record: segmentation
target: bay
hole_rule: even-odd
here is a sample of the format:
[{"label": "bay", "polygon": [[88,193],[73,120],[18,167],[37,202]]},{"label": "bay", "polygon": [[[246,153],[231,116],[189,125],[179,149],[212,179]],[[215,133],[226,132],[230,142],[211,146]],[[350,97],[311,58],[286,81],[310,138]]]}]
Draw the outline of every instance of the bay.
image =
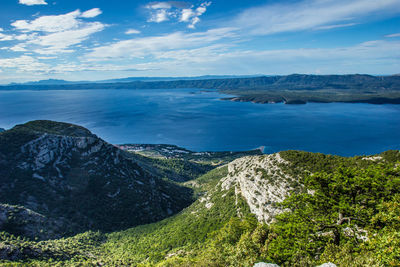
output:
[{"label": "bay", "polygon": [[74,123],[84,126],[108,142],[115,144],[133,143],[166,144],[173,144],[197,151],[234,151],[254,149],[261,146],[265,147],[264,153],[269,153],[291,149],[347,156],[376,154],[389,149],[400,149],[400,105],[383,105],[336,103],[311,103],[304,105],[264,104],[225,101],[219,100],[227,96],[211,90],[205,91],[194,89],[148,89],[146,90],[48,90],[0,91],[0,127],[8,129],[15,125],[32,120],[44,119]]}]

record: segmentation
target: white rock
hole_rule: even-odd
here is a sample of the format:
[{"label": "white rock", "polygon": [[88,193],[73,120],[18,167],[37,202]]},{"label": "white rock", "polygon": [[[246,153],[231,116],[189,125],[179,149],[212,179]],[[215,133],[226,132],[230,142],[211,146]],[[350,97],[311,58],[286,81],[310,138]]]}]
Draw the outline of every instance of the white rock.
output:
[{"label": "white rock", "polygon": [[[280,157],[279,153],[274,154],[259,156],[249,156],[238,159],[228,164],[228,176],[221,180],[221,186],[222,190],[228,190],[234,186],[236,194],[241,194],[248,204],[252,213],[256,215],[257,219],[261,222],[269,223],[277,215],[283,211],[274,204],[282,202],[289,194],[292,189],[290,181],[298,180],[286,174],[279,166],[281,164],[291,164]],[[262,170],[269,177],[263,177],[263,173],[259,170]]]},{"label": "white rock", "polygon": [[325,263],[321,265],[320,265],[316,267],[337,267],[334,263],[328,262],[330,263]]},{"label": "white rock", "polygon": [[45,178],[36,173],[35,172],[32,176],[32,177],[40,180],[45,181]]},{"label": "white rock", "polygon": [[256,267],[279,267],[279,265],[270,263],[259,262],[261,263],[257,263],[253,266]]}]

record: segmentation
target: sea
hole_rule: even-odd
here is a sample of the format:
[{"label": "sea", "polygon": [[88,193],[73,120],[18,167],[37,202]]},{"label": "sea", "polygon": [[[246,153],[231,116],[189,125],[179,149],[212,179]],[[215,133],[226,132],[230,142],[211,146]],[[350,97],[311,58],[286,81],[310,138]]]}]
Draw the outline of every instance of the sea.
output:
[{"label": "sea", "polygon": [[400,105],[385,104],[381,105],[349,103],[310,103],[302,105],[270,104],[259,104],[248,102],[235,102],[220,99],[231,96],[221,94],[215,90],[190,89],[182,89],[70,90],[20,90],[0,91],[0,127],[8,129],[18,124],[33,120],[52,120],[77,124],[85,127],[103,139],[113,144],[174,144],[195,151],[239,151],[263,148],[264,153],[272,153],[284,150],[300,150],[347,156],[376,154],[391,149],[400,149]]}]

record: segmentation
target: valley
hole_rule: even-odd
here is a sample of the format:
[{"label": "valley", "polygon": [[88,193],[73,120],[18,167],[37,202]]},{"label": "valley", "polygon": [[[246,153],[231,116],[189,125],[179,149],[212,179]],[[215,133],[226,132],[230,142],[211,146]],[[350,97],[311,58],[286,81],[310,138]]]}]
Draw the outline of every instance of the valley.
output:
[{"label": "valley", "polygon": [[0,217],[0,263],[4,265],[53,266],[57,264],[68,266],[84,265],[91,266],[251,266],[258,262],[269,262],[284,266],[314,266],[331,261],[339,266],[396,266],[399,262],[398,202],[400,183],[400,152],[394,150],[371,156],[344,157],[290,150],[264,155],[258,150],[246,152],[195,152],[172,145],[111,145],[79,126],[49,121],[33,121],[0,133],[1,194]]}]

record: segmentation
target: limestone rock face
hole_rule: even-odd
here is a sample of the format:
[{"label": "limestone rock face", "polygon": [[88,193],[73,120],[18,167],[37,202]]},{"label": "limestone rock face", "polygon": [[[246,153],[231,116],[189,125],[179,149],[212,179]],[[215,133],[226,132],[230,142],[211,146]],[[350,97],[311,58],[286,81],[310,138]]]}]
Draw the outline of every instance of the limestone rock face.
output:
[{"label": "limestone rock face", "polygon": [[234,186],[235,192],[243,197],[248,204],[252,213],[255,214],[259,221],[268,223],[272,221],[274,217],[283,210],[275,205],[281,202],[291,193],[289,192],[299,186],[298,182],[296,177],[292,177],[286,173],[283,167],[290,164],[281,157],[279,153],[267,155],[244,157],[236,160],[228,164],[228,168],[229,172],[228,176],[221,181],[221,189],[228,190]]},{"label": "limestone rock face", "polygon": [[336,267],[338,266],[333,263],[329,262],[330,263],[325,263],[321,265],[317,266],[318,267]]},{"label": "limestone rock face", "polygon": [[279,265],[270,263],[259,262],[261,263],[257,263],[253,266],[256,267],[279,267]]}]

